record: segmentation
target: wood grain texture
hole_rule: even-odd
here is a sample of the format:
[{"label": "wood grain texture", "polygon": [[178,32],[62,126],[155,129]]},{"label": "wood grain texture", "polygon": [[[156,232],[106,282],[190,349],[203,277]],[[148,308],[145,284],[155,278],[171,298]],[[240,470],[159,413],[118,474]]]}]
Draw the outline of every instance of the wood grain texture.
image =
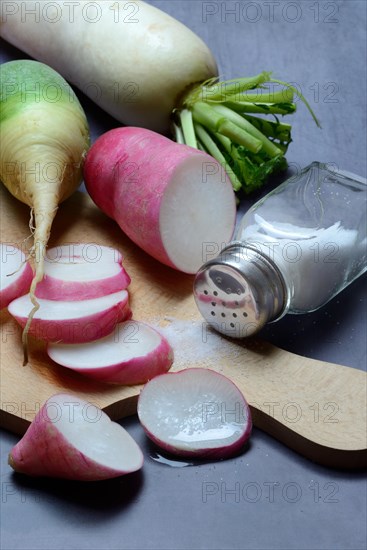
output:
[{"label": "wood grain texture", "polygon": [[[226,375],[235,382],[243,392],[251,406],[255,425],[306,457],[327,466],[343,468],[359,468],[367,465],[366,373],[355,369],[298,356],[259,340],[233,341],[208,332],[192,365],[182,361],[182,354],[177,353],[172,371],[190,366],[211,368]],[[163,266],[141,251],[126,238],[116,224],[97,209],[87,195],[78,192],[60,207],[54,224],[50,245],[82,242],[108,245],[118,248],[124,255],[124,265],[132,278],[130,293],[134,318],[152,323],[156,326],[179,323],[181,328],[187,326],[187,339],[192,338],[192,330],[200,331],[203,322],[196,308],[192,293],[193,277],[179,273]],[[115,420],[135,413],[140,387],[121,387],[97,383],[53,363],[46,355],[43,342],[31,341],[29,366],[22,367],[21,331],[5,309],[1,314],[1,401],[0,422],[2,427],[19,434],[23,433],[45,400],[59,391],[71,393],[98,405]],[[15,200],[1,188],[1,241],[27,247],[31,241],[24,241],[29,235],[29,209]],[[217,343],[211,348],[211,340]]]}]

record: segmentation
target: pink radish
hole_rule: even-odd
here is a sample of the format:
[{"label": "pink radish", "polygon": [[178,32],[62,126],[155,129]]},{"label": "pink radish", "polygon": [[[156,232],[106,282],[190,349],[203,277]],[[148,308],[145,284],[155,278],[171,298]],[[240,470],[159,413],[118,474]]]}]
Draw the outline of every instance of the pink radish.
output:
[{"label": "pink radish", "polygon": [[138,399],[138,415],[143,428],[150,439],[164,450],[180,456],[195,457],[225,458],[239,452],[251,434],[252,422],[249,406],[237,386],[226,377],[210,369],[198,368],[191,368],[175,373],[169,373],[156,377],[145,385]]},{"label": "pink radish", "polygon": [[116,477],[139,470],[143,464],[143,455],[138,445],[125,429],[111,420],[104,412],[95,405],[71,395],[58,394],[49,398],[38,413],[23,437],[9,453],[9,464],[15,471],[32,476],[53,477],[85,481],[101,480]]},{"label": "pink radish", "polygon": [[111,130],[99,138],[88,152],[84,172],[86,187],[95,203],[108,215],[117,221],[123,231],[140,247],[162,263],[187,273],[195,273],[202,264],[205,247],[209,244],[219,247],[230,240],[235,225],[236,211],[235,195],[230,181],[219,163],[207,154],[185,145],[181,145],[151,131],[140,128],[126,127]]},{"label": "pink radish", "polygon": [[77,345],[73,344],[50,344],[47,350],[48,354],[56,363],[103,382],[127,385],[142,384],[156,376],[168,371],[173,361],[173,351],[165,338],[158,332],[147,324],[132,320],[119,324],[114,332],[104,338],[92,342]]},{"label": "pink radish", "polygon": [[126,289],[132,281],[122,265],[122,254],[115,249],[91,243],[84,244],[71,244],[53,248],[48,251],[45,260],[43,280],[37,285],[36,294],[37,298],[56,300],[82,300],[99,297]]},{"label": "pink radish", "polygon": [[[38,339],[50,342],[79,343],[91,341],[105,336],[113,331],[117,323],[129,318],[131,314],[128,301],[128,292],[125,290],[94,299],[78,301],[56,301],[39,299],[40,308],[35,314],[30,327],[29,334]],[[29,313],[32,307],[32,303],[29,294],[12,301],[8,307],[10,313],[23,328],[26,324]]]},{"label": "pink radish", "polygon": [[0,274],[0,309],[7,307],[10,302],[29,291],[33,275],[32,268],[26,261],[25,254],[17,247],[5,243],[1,243],[0,253],[1,257]]}]

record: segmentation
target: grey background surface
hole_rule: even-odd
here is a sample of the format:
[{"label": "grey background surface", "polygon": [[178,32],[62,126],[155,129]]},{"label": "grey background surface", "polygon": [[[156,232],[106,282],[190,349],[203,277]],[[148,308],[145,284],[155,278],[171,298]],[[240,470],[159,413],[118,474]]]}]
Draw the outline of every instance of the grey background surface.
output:
[{"label": "grey background surface", "polygon": [[[309,550],[364,549],[367,545],[366,522],[366,473],[328,469],[308,461],[255,428],[248,450],[242,456],[225,461],[172,467],[157,461],[156,449],[148,443],[135,416],[120,421],[142,446],[146,460],[142,473],[105,483],[91,484],[29,479],[12,474],[6,463],[8,452],[19,438],[5,431],[1,431],[1,545],[3,549],[164,549],[296,549]],[[287,156],[291,173],[315,160],[331,163],[366,177],[366,2],[361,0],[335,1],[295,1],[213,2],[164,0],[151,2],[185,23],[205,40],[216,56],[223,78],[252,75],[264,70],[272,70],[277,78],[295,82],[307,96],[322,124],[323,130],[318,130],[302,104],[293,118],[293,142]],[[263,337],[290,351],[360,369],[366,368],[366,277],[362,277],[321,310],[313,314],[295,317],[289,316],[263,330]],[[91,124],[94,139],[103,132],[119,125],[78,92]],[[1,61],[25,57],[21,52],[1,42]],[[245,210],[258,196],[241,203],[241,210]],[[270,183],[270,187],[285,179],[286,174]]]}]

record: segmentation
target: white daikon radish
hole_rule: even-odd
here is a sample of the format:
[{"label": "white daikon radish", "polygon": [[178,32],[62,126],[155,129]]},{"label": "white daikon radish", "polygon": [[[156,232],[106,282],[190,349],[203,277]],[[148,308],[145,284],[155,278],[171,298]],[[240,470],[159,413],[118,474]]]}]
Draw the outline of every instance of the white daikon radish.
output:
[{"label": "white daikon radish", "polygon": [[[125,125],[140,126],[165,134],[171,128],[176,141],[204,150],[214,157],[226,170],[235,190],[253,191],[262,186],[270,174],[286,168],[285,154],[291,141],[291,125],[279,120],[284,115],[295,113],[297,104],[294,97],[304,102],[318,125],[319,123],[309,104],[296,86],[273,77],[263,66],[257,75],[223,81],[219,80],[216,60],[207,45],[195,34],[181,23],[157,8],[142,1],[91,2],[87,0],[46,2],[16,0],[5,3],[0,31],[2,37],[31,56],[52,66],[110,114]],[[251,53],[251,37],[243,63],[248,65],[248,57]],[[203,2],[203,13],[211,6],[210,2]]]},{"label": "white daikon radish", "polygon": [[172,111],[176,107],[183,92],[193,84],[217,76],[216,62],[209,49],[200,38],[182,24],[157,8],[142,1],[109,1],[90,2],[86,0],[71,2],[60,0],[48,3],[19,0],[7,3],[2,13],[1,36],[15,46],[37,59],[51,66],[118,120],[127,124],[142,126],[161,131],[168,131]]}]

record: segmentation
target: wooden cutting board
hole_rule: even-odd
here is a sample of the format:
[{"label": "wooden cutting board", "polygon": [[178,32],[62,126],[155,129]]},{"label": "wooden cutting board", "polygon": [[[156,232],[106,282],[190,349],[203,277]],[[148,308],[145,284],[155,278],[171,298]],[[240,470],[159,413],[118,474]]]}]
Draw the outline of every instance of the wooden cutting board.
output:
[{"label": "wooden cutting board", "polygon": [[[234,381],[243,392],[252,409],[254,424],[304,456],[328,466],[352,468],[362,467],[367,464],[366,437],[366,373],[355,369],[302,357],[277,348],[260,340],[231,341],[208,330],[196,308],[192,292],[193,277],[175,271],[160,264],[141,251],[127,239],[115,223],[97,209],[86,194],[78,192],[61,206],[54,224],[50,245],[82,242],[114,246],[124,254],[124,265],[133,280],[129,288],[134,319],[152,323],[170,335],[175,354],[173,370],[191,367],[211,368],[224,374]],[[57,392],[69,392],[98,405],[115,420],[135,413],[140,386],[122,387],[97,383],[53,363],[44,352],[44,344],[30,340],[30,365],[22,367],[21,330],[5,309],[1,314],[1,401],[0,422],[2,427],[19,434],[23,433],[44,401]],[[26,247],[31,243],[29,227],[29,208],[17,201],[1,187],[1,241]]]}]

